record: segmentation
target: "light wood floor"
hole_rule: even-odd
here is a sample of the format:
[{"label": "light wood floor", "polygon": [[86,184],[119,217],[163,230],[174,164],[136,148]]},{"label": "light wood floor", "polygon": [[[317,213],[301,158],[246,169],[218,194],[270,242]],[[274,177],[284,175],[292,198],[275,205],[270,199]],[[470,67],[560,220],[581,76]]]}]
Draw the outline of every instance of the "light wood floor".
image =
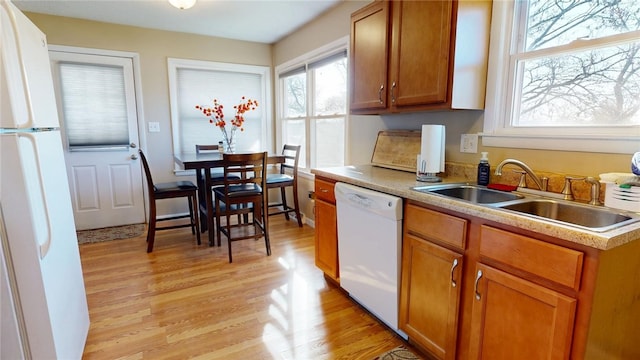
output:
[{"label": "light wood floor", "polygon": [[314,230],[305,225],[301,230],[294,221],[286,222],[282,215],[270,219],[272,255],[267,258],[263,239],[233,242],[233,264],[228,263],[226,242],[220,247],[208,247],[204,233],[202,245],[198,246],[188,228],[158,232],[153,253],[147,255],[145,237],[80,245],[80,249],[90,313],[91,325],[83,359],[182,359],[189,358],[212,359],[371,359],[380,353],[400,345],[410,346],[355,303],[336,286],[328,282],[314,263]]}]

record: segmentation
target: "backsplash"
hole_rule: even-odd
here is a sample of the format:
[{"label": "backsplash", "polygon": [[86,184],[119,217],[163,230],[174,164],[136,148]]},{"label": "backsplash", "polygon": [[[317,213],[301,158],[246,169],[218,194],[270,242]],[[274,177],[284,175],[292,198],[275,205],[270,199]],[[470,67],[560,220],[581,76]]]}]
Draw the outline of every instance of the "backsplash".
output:
[{"label": "backsplash", "polygon": [[[450,162],[446,162],[444,177],[461,177],[471,183],[476,183],[477,177],[477,164],[469,164]],[[549,177],[548,191],[560,194],[563,189],[565,181],[565,176],[575,176],[582,177],[583,175],[553,173],[540,171],[534,171],[540,178],[545,177]],[[504,168],[500,176],[494,174],[495,168],[491,167],[490,183],[496,183],[517,186],[520,178],[520,174],[512,171],[510,168]],[[582,202],[590,202],[590,184],[584,181],[573,180],[572,185],[572,189],[575,200]],[[605,193],[605,184],[600,184],[600,195],[599,200],[603,204]],[[538,190],[536,184],[527,176],[527,187]]]}]

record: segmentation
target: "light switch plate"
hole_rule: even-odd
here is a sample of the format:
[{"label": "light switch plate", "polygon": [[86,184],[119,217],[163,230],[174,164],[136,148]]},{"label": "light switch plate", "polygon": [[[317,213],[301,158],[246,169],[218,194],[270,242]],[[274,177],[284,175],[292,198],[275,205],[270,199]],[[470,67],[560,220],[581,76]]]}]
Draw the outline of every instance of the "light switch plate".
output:
[{"label": "light switch plate", "polygon": [[149,132],[160,132],[160,129],[159,122],[149,122],[148,124],[148,128]]},{"label": "light switch plate", "polygon": [[460,152],[465,153],[477,153],[478,151],[478,135],[476,134],[461,134]]}]

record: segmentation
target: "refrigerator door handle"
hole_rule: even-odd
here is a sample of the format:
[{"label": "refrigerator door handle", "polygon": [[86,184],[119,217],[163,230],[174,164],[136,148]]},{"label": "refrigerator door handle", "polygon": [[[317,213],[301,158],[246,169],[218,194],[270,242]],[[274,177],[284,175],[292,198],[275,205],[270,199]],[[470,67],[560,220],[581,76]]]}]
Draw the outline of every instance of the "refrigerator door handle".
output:
[{"label": "refrigerator door handle", "polygon": [[[37,167],[39,195],[41,196],[44,209],[46,222],[47,234],[45,241],[41,243],[37,239],[40,255],[40,259],[44,259],[48,252],[51,245],[52,237],[52,228],[50,216],[49,211],[49,206],[47,198],[45,195],[43,176],[40,166]],[[30,133],[17,133],[19,137],[27,138],[33,148],[36,163],[40,165],[40,157],[36,143],[36,139],[34,135]]]}]

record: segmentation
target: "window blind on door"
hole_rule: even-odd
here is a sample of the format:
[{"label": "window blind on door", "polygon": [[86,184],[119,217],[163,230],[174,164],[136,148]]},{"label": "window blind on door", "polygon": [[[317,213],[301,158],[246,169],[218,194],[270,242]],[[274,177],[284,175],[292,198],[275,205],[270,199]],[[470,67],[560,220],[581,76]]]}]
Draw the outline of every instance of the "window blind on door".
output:
[{"label": "window blind on door", "polygon": [[126,147],[129,143],[128,119],[125,89],[124,72],[122,67],[103,65],[72,63],[59,63],[62,110],[63,110],[63,120],[69,148],[73,150],[96,147]]}]

